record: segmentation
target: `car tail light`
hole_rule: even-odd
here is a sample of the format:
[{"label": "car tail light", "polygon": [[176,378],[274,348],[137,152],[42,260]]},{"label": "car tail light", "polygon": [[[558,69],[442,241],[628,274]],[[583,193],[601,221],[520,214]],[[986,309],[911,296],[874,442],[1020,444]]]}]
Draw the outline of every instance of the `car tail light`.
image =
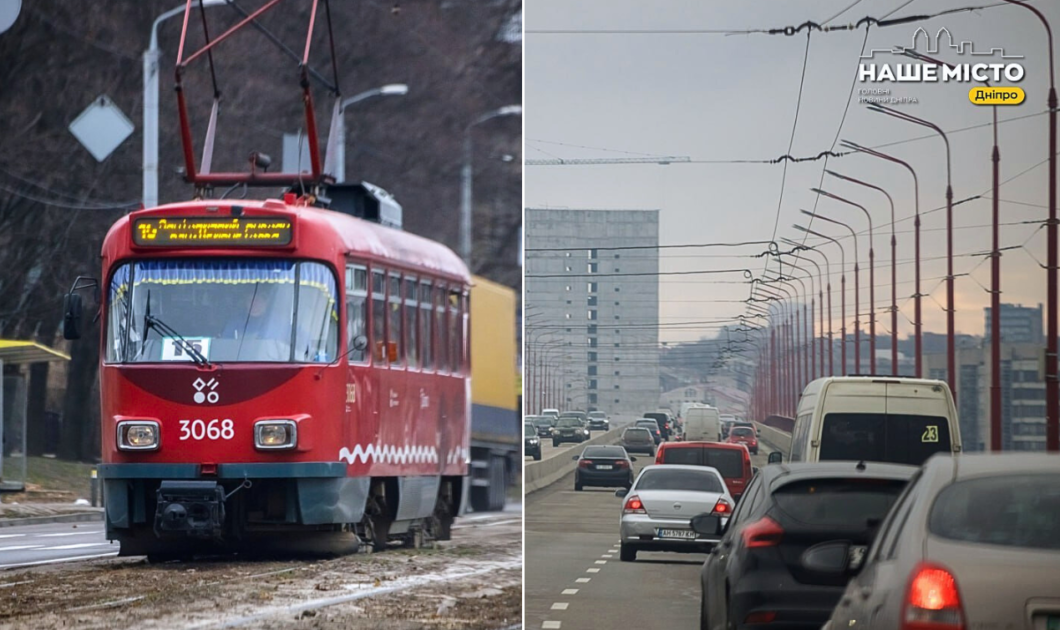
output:
[{"label": "car tail light", "polygon": [[712,513],[725,516],[731,515],[733,508],[731,504],[723,499],[719,499],[715,505]]},{"label": "car tail light", "polygon": [[948,570],[940,566],[926,563],[921,563],[913,570],[905,602],[901,629],[906,630],[961,630],[965,628],[961,601],[955,578]]},{"label": "car tail light", "polygon": [[750,613],[745,619],[744,623],[748,624],[757,623],[769,623],[774,621],[778,613],[771,611],[767,611],[765,612],[758,612]]},{"label": "car tail light", "polygon": [[630,463],[625,460],[616,460],[615,465],[619,468],[628,468]]},{"label": "car tail light", "polygon": [[582,468],[586,468],[592,464],[592,460],[583,459],[579,461],[579,467]]},{"label": "car tail light", "polygon": [[623,514],[647,514],[640,499],[636,496],[632,496],[627,501],[623,509]]},{"label": "car tail light", "polygon": [[781,526],[771,518],[767,517],[763,518],[745,527],[741,533],[745,546],[749,548],[758,548],[775,546],[779,544],[783,536],[784,532]]}]

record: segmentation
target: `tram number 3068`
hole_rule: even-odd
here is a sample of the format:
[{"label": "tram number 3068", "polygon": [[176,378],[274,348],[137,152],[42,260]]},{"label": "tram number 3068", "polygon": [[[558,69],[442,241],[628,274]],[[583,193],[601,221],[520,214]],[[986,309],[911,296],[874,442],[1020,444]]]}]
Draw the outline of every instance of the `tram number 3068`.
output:
[{"label": "tram number 3068", "polygon": [[220,439],[231,440],[234,436],[234,422],[230,419],[216,419],[205,421],[201,419],[189,420],[181,419],[180,424],[180,440],[216,440]]}]

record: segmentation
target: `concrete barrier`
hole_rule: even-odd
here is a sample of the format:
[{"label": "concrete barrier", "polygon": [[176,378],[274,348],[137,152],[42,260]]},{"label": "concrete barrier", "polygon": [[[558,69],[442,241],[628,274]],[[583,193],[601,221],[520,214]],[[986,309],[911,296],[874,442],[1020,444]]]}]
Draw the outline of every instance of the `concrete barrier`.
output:
[{"label": "concrete barrier", "polygon": [[776,450],[781,451],[784,455],[786,460],[790,453],[791,439],[791,434],[761,423],[755,423],[760,432],[759,441],[764,443],[770,447],[769,452]]},{"label": "concrete barrier", "polygon": [[583,447],[595,445],[606,445],[616,443],[621,436],[624,426],[620,426],[577,445],[573,448],[566,449],[549,458],[536,462],[528,462],[524,464],[523,480],[524,484],[524,494],[529,494],[555,483],[571,472],[575,471],[576,463],[572,457],[581,453]]}]

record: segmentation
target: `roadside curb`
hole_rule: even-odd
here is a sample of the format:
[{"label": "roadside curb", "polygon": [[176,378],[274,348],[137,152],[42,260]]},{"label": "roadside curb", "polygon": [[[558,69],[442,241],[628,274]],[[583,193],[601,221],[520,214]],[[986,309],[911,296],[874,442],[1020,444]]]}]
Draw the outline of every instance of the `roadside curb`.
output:
[{"label": "roadside curb", "polygon": [[103,510],[96,512],[82,512],[45,516],[4,519],[0,519],[0,528],[22,526],[27,526],[54,523],[69,523],[82,522],[103,521]]}]

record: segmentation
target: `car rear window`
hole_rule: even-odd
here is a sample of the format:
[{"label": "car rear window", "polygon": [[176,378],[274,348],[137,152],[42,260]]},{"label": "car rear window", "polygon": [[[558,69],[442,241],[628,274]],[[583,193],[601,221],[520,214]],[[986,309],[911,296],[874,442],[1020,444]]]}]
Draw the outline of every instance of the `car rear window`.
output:
[{"label": "car rear window", "polygon": [[875,461],[921,466],[932,454],[951,451],[949,425],[947,419],[942,417],[897,414],[851,413],[830,413],[824,417],[819,460]]},{"label": "car rear window", "polygon": [[779,509],[790,518],[807,524],[827,526],[859,527],[870,528],[869,520],[880,521],[886,515],[905,485],[905,480],[860,478],[856,479],[825,479],[800,481],[783,485],[772,493]]},{"label": "car rear window", "polygon": [[936,499],[929,516],[928,530],[943,538],[967,542],[1034,549],[1060,550],[1060,474],[1009,474],[956,482],[944,488]]},{"label": "car rear window", "polygon": [[653,420],[649,421],[637,421],[636,426],[639,426],[647,428],[651,430],[657,430],[659,425]]},{"label": "car rear window", "polygon": [[651,440],[651,434],[647,429],[639,428],[629,428],[624,431],[623,435],[623,439],[630,440],[628,439],[641,440]]},{"label": "car rear window", "polygon": [[622,458],[626,457],[626,451],[622,447],[616,446],[600,446],[596,447],[588,447],[583,452],[583,457],[589,458],[593,457],[610,458]]},{"label": "car rear window", "polygon": [[737,436],[754,436],[755,434],[754,430],[744,427],[739,427],[732,429],[732,435]]},{"label": "car rear window", "polygon": [[723,493],[721,481],[714,475],[708,472],[684,469],[670,470],[661,468],[645,471],[642,475],[636,486],[638,490],[680,490]]},{"label": "car rear window", "polygon": [[648,413],[643,415],[645,416],[643,417],[655,420],[659,422],[665,422],[668,418],[667,414],[657,413]]},{"label": "car rear window", "polygon": [[742,453],[733,449],[721,449],[705,447],[700,448],[692,447],[664,448],[662,464],[678,464],[708,466],[716,468],[724,478],[742,478],[744,474],[744,462]]}]

